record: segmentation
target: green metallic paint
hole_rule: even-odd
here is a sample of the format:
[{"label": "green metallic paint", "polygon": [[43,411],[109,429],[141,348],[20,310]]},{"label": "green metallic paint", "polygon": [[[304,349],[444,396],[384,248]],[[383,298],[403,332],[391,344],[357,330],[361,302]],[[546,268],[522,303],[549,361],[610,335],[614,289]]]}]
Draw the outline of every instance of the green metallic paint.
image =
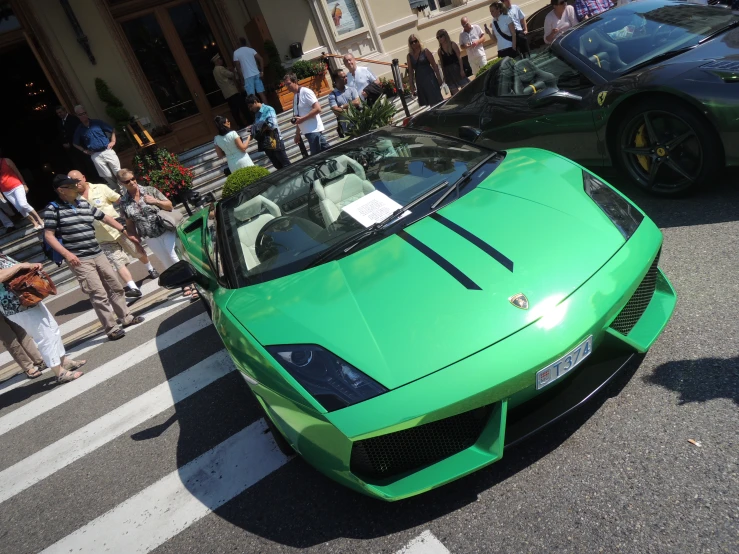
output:
[{"label": "green metallic paint", "polygon": [[[405,230],[445,256],[480,285],[483,291],[468,290],[398,236],[391,236],[345,258],[294,275],[237,290],[214,287],[210,296],[215,326],[241,373],[271,419],[299,454],[322,473],[355,490],[386,500],[397,500],[435,488],[499,460],[503,453],[507,410],[542,392],[535,389],[535,374],[592,333],[595,352],[604,340],[619,341],[627,351],[645,352],[662,332],[676,304],[676,294],[660,271],[656,291],[644,315],[626,338],[608,327],[636,289],[661,247],[662,234],[647,217],[627,243],[598,207],[583,193],[581,167],[542,150],[512,151],[496,173],[476,190],[441,210],[441,214],[487,241],[514,261],[513,274],[465,240],[428,217]],[[350,471],[352,441],[407,429],[491,404],[494,412],[476,445],[432,465],[385,483],[365,483]],[[267,353],[262,344],[316,343],[334,352],[393,390],[382,395],[329,414]],[[190,237],[179,229],[191,261],[205,261],[202,241],[198,243],[197,231]],[[507,297],[516,292],[530,293],[531,309],[523,312],[509,305]],[[200,263],[197,268],[215,282],[209,268]]]}]

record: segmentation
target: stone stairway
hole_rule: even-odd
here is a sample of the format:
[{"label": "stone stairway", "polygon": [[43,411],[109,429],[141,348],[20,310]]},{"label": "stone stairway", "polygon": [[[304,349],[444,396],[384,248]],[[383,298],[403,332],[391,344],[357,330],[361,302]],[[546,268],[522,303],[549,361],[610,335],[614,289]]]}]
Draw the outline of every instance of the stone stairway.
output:
[{"label": "stone stairway", "polygon": [[[42,247],[40,231],[36,231],[23,219],[13,231],[0,236],[0,251],[21,262],[44,263],[44,268],[61,291],[74,286],[75,282],[73,274],[64,262],[60,267],[45,258]],[[223,171],[227,166],[226,160],[217,158],[213,144],[210,142],[178,155],[180,162],[193,170],[194,176],[193,188],[202,194],[213,192],[216,198],[220,198],[221,190],[226,178]],[[300,150],[293,140],[295,126],[290,123],[292,112],[288,111],[278,115],[278,121],[285,143],[288,157],[294,162],[303,158]],[[319,99],[322,107],[322,117],[325,128],[325,134],[329,143],[334,144],[344,139],[339,138],[336,130],[337,122],[328,105],[328,95]],[[274,169],[268,158],[262,153],[257,152],[257,145],[252,140],[248,152],[254,163],[273,171]],[[406,118],[398,98],[393,101],[398,109],[393,121],[397,123]],[[412,99],[409,104],[409,109],[412,115],[426,109],[419,106],[416,99]],[[239,134],[246,140],[246,132],[242,129]],[[184,213],[184,208],[178,207]]]}]

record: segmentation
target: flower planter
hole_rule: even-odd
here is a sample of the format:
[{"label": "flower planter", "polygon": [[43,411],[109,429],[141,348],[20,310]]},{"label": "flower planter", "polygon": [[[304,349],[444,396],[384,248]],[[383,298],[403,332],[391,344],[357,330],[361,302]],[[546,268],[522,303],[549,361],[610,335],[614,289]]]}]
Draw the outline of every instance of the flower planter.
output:
[{"label": "flower planter", "polygon": [[[299,80],[298,85],[302,87],[310,88],[316,95],[319,98],[328,94],[331,90],[328,83],[325,71],[324,73]],[[292,110],[293,106],[293,93],[288,90],[287,87],[281,87],[276,91],[282,110]]]}]

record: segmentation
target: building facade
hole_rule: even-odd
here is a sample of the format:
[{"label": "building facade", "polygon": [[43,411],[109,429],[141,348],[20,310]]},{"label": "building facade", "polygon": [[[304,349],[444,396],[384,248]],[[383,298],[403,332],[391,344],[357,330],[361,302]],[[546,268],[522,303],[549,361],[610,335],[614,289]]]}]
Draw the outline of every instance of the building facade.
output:
[{"label": "building facade", "polygon": [[[406,60],[408,36],[413,32],[434,52],[438,46],[435,36],[437,30],[444,27],[455,40],[461,30],[460,17],[467,15],[474,24],[490,23],[489,0],[0,0],[0,61],[4,76],[4,106],[12,111],[0,133],[0,146],[8,157],[17,158],[33,175],[58,169],[69,156],[61,148],[57,133],[54,106],[59,103],[71,111],[76,104],[84,104],[92,117],[110,120],[96,89],[96,79],[102,79],[130,113],[138,117],[176,153],[210,141],[214,133],[213,116],[229,112],[212,75],[211,57],[218,52],[230,63],[232,52],[242,36],[266,58],[265,41],[272,41],[283,65],[287,67],[297,59],[315,59],[326,53],[342,54],[349,53],[376,61]],[[520,2],[525,12],[532,12],[545,4],[545,0]],[[372,67],[378,75],[389,74],[388,67],[377,65]],[[496,55],[494,46],[487,55]]]}]

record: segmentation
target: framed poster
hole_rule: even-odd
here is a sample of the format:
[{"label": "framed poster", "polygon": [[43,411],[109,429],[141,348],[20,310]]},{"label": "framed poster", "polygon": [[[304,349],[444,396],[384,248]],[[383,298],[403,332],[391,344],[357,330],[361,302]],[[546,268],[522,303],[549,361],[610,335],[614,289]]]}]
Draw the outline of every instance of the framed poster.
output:
[{"label": "framed poster", "polygon": [[329,15],[331,27],[338,38],[365,27],[361,11],[357,4],[357,0],[322,0]]}]

